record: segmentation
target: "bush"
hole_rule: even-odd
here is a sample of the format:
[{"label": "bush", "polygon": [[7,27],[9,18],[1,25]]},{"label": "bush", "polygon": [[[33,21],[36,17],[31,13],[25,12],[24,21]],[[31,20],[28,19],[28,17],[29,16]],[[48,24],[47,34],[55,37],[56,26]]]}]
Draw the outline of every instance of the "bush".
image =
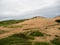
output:
[{"label": "bush", "polygon": [[54,36],[58,37],[60,36],[56,35]]},{"label": "bush", "polygon": [[51,41],[51,42],[56,45],[60,45],[60,39],[58,38],[56,38]]},{"label": "bush", "polygon": [[41,32],[37,31],[34,31],[30,33],[30,36],[43,36],[45,35]]},{"label": "bush", "polygon": [[59,20],[54,20],[58,23],[60,23],[60,18]]}]

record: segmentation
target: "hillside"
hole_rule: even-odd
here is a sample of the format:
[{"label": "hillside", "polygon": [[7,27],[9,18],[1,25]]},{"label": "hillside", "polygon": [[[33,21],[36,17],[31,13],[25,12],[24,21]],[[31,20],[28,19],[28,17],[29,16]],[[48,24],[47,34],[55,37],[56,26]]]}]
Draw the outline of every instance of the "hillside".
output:
[{"label": "hillside", "polygon": [[0,45],[60,45],[60,16],[58,16],[54,18],[47,18],[39,16],[34,17],[29,19],[21,20],[16,20],[4,21],[0,22]]}]

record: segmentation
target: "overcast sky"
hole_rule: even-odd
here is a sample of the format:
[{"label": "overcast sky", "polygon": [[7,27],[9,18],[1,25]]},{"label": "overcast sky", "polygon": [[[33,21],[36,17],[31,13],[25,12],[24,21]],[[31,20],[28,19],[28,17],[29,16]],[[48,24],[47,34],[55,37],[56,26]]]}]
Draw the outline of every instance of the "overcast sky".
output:
[{"label": "overcast sky", "polygon": [[13,19],[11,18],[17,19],[26,18],[34,16],[38,16],[39,14],[39,16],[52,17],[59,15],[60,15],[60,0],[0,0],[0,20],[5,19]]}]

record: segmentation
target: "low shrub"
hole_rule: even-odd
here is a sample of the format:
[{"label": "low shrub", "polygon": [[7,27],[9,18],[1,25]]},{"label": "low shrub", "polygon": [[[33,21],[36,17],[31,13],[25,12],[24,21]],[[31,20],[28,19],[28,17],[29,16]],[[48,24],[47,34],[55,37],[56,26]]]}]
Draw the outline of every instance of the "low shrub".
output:
[{"label": "low shrub", "polygon": [[54,36],[58,37],[60,36],[56,35]]},{"label": "low shrub", "polygon": [[44,33],[38,31],[34,31],[30,33],[30,36],[44,36]]},{"label": "low shrub", "polygon": [[51,41],[51,42],[56,45],[60,45],[60,39],[58,38],[56,38]]},{"label": "low shrub", "polygon": [[2,39],[0,39],[0,45],[32,45],[32,42],[30,41],[29,40],[26,36],[26,35],[19,33],[21,34],[15,34],[6,38]]},{"label": "low shrub", "polygon": [[60,19],[54,21],[58,22],[56,23],[60,23]]}]

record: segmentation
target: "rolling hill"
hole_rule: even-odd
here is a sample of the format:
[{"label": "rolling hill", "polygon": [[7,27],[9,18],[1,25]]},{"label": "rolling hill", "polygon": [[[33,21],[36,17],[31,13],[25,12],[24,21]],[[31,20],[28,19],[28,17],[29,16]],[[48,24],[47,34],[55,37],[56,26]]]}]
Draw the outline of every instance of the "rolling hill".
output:
[{"label": "rolling hill", "polygon": [[0,45],[60,45],[60,16],[59,16],[52,18],[47,18],[39,16],[34,17],[29,19],[20,20],[16,20],[4,21],[0,22]]}]

